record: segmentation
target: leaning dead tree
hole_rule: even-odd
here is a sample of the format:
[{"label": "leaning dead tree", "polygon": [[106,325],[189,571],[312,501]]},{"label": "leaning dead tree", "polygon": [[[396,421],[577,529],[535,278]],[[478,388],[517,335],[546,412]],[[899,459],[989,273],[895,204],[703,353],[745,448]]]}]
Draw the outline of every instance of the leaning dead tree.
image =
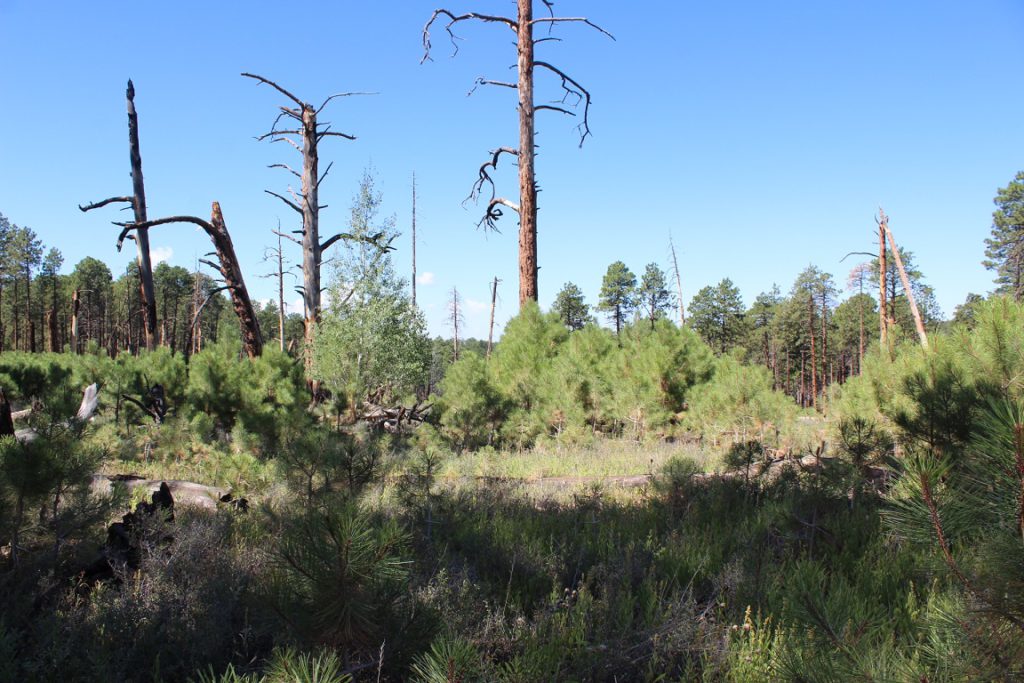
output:
[{"label": "leaning dead tree", "polygon": [[[133,195],[112,197],[86,205],[79,205],[80,211],[85,212],[114,203],[129,203],[134,210],[134,222],[141,225],[147,222],[146,200],[140,148],[138,118],[134,103],[135,92],[133,84],[130,79],[126,88],[131,172]],[[143,324],[146,349],[152,351],[156,346],[157,314],[149,243],[148,230],[144,228],[135,231],[134,239],[137,249],[137,260],[140,278],[140,295],[143,307]]]},{"label": "leaning dead tree", "polygon": [[[301,173],[282,163],[271,164],[270,168],[281,168],[300,180],[300,189],[297,193],[289,187],[289,197],[269,190],[264,192],[277,198],[301,216],[302,223],[301,236],[303,285],[297,290],[302,294],[304,303],[304,334],[307,364],[312,360],[308,351],[321,315],[321,281],[320,272],[324,253],[338,241],[357,239],[347,233],[337,233],[321,242],[319,230],[319,211],[327,206],[319,203],[319,186],[332,168],[330,163],[321,175],[319,171],[318,145],[325,137],[337,137],[355,141],[354,135],[332,131],[329,123],[318,121],[318,117],[328,103],[337,98],[370,93],[345,92],[333,94],[317,106],[302,100],[273,81],[256,74],[242,73],[241,75],[272,87],[293,103],[294,107],[282,106],[269,132],[257,137],[258,141],[287,142],[303,156]],[[285,128],[277,128],[282,119],[289,119],[292,125]]]},{"label": "leaning dead tree", "polygon": [[[880,207],[878,223],[880,230],[888,240],[909,305],[921,346],[928,349],[928,340],[921,316],[914,297],[909,279],[902,261],[901,255],[888,224],[888,217]],[[884,242],[881,249],[882,259],[879,271],[884,273]],[[884,284],[884,274],[881,279]]]},{"label": "leaning dead tree", "polygon": [[[535,57],[535,48],[538,43],[561,40],[550,35],[555,24],[570,23],[584,24],[613,39],[612,35],[585,17],[555,17],[552,0],[541,0],[550,16],[535,18],[533,12],[533,0],[517,0],[517,14],[515,18],[482,14],[473,12],[457,15],[446,9],[436,9],[423,29],[424,61],[430,59],[431,45],[430,30],[441,20],[454,48],[453,57],[458,51],[457,38],[453,28],[458,23],[472,21],[504,25],[515,34],[517,51],[517,81],[509,82],[478,78],[474,87],[490,85],[517,90],[519,98],[519,148],[500,147],[490,153],[492,157],[480,166],[477,179],[468,198],[476,202],[487,187],[490,194],[484,215],[478,224],[494,230],[504,207],[518,212],[520,220],[519,247],[520,305],[538,297],[537,224],[537,186],[535,176],[535,116],[538,111],[551,111],[579,118],[580,147],[591,133],[589,126],[589,111],[591,96],[588,90],[559,67]],[[495,171],[503,154],[518,159],[520,196],[518,204],[498,195],[491,173]],[[534,99],[534,76],[538,68],[551,74],[560,81],[561,99],[552,103],[536,105]],[[547,35],[535,39],[533,30],[537,27],[548,27]]]},{"label": "leaning dead tree", "polygon": [[[122,246],[124,241],[131,233],[161,225],[177,223],[191,223],[203,229],[212,240],[219,263],[200,258],[200,262],[211,267],[221,275],[225,289],[229,290],[233,307],[241,325],[243,346],[247,355],[251,358],[261,355],[263,345],[262,338],[257,318],[245,285],[241,269],[229,234],[225,224],[219,203],[215,201],[212,205],[212,212],[210,222],[194,216],[174,216],[150,220],[140,223],[118,223],[123,229],[117,243],[118,251]],[[194,326],[202,306],[193,321]]]}]

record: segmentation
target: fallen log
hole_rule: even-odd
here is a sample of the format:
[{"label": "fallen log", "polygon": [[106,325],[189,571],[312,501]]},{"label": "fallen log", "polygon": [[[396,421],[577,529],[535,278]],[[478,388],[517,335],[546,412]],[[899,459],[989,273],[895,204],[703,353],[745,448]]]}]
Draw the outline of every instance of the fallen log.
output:
[{"label": "fallen log", "polygon": [[178,503],[210,510],[216,509],[219,503],[234,503],[241,507],[247,507],[247,503],[235,502],[246,500],[233,498],[230,490],[181,480],[147,479],[138,475],[126,474],[105,475],[95,474],[91,476],[90,487],[92,492],[99,495],[108,494],[117,486],[122,486],[130,492],[140,488],[154,493],[165,486]]},{"label": "fallen log", "polygon": [[[81,426],[92,418],[98,406],[99,397],[97,384],[93,383],[84,390],[81,404],[75,416],[66,421],[65,425],[72,428]],[[12,432],[20,443],[28,443],[38,438],[38,434],[32,427]],[[0,425],[0,434],[3,433],[3,425]],[[8,416],[10,414],[8,403]]]}]

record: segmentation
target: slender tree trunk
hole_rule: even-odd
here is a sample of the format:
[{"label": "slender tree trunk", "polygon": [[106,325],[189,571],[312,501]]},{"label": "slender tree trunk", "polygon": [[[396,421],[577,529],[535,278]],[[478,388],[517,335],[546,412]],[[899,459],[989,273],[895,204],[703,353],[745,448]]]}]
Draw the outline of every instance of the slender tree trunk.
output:
[{"label": "slender tree trunk", "polygon": [[12,278],[13,296],[12,307],[13,329],[13,350],[17,351],[21,350],[20,345],[20,335],[19,330],[21,322],[20,317],[20,310],[18,294],[18,283],[17,278]]},{"label": "slender tree trunk", "polygon": [[[822,345],[821,357],[822,359],[822,389],[824,393],[826,382],[826,373],[830,363],[828,355],[827,315],[828,313],[826,296],[823,290],[822,295],[821,309],[822,319],[821,323]],[[831,382],[831,376],[829,372],[829,382]]]},{"label": "slender tree trunk", "polygon": [[927,349],[928,347],[928,341],[921,316],[912,291],[910,282],[904,267],[901,256],[891,231],[888,226],[887,220],[882,222],[891,247],[893,255],[909,304],[921,345]]},{"label": "slender tree trunk", "polygon": [[80,290],[76,288],[73,292],[72,297],[71,337],[71,351],[75,354],[79,353],[79,323],[80,301]]},{"label": "slender tree trunk", "polygon": [[285,351],[285,315],[284,286],[283,277],[284,273],[283,264],[283,254],[282,237],[278,233],[278,248],[277,252],[278,260],[278,286],[279,302],[279,346],[282,353]]},{"label": "slender tree trunk", "polygon": [[301,110],[303,167],[301,180],[303,233],[302,238],[303,262],[303,276],[305,363],[308,377],[312,375],[312,346],[316,327],[320,320],[321,289],[320,282],[320,247],[318,223],[318,170],[317,129],[316,112],[311,105],[304,104]]},{"label": "slender tree trunk", "polygon": [[412,199],[411,244],[412,266],[411,289],[413,307],[416,307],[417,282],[416,243],[416,217],[416,180],[414,171],[412,178]]},{"label": "slender tree trunk", "polygon": [[[881,346],[887,349],[887,285],[886,281],[887,275],[886,250],[885,239],[885,226],[881,221],[879,224],[879,298],[880,338]],[[886,220],[884,213],[880,212],[882,221]]]},{"label": "slender tree trunk", "polygon": [[809,309],[808,329],[810,336],[810,368],[811,390],[811,403],[813,408],[817,409],[817,365],[815,341],[814,326],[814,306],[813,295],[809,299]]},{"label": "slender tree trunk", "polygon": [[490,313],[490,317],[488,341],[486,356],[487,360],[490,358],[493,346],[493,334],[496,303],[496,293],[499,280],[496,276],[492,283],[492,299]]},{"label": "slender tree trunk", "polygon": [[520,275],[520,307],[528,300],[538,301],[537,224],[537,214],[535,172],[535,117],[533,79],[534,73],[533,0],[518,0],[518,18],[517,25],[519,117],[519,150],[518,154],[520,195],[519,271]]},{"label": "slender tree trunk", "polygon": [[[148,229],[143,228],[136,230],[137,259],[140,279],[140,295],[143,305],[146,349],[152,351],[156,346],[157,311],[156,307]],[[144,223],[147,219],[147,209],[140,147],[138,118],[134,102],[134,84],[129,80],[127,90],[127,106],[129,130],[130,158],[133,187],[133,204],[135,223]]]},{"label": "slender tree trunk", "polygon": [[670,237],[670,248],[673,264],[674,273],[677,284],[678,306],[680,318],[680,326],[685,326],[685,315],[683,299],[683,294],[681,284],[681,277],[676,254],[671,236]]}]

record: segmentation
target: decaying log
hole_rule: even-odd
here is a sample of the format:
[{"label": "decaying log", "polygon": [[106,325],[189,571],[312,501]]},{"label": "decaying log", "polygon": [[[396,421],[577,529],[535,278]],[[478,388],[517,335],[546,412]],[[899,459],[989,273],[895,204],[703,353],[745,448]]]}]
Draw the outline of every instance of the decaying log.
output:
[{"label": "decaying log", "polygon": [[219,202],[214,201],[212,205],[211,220],[207,221],[193,216],[174,216],[147,221],[143,223],[118,223],[123,229],[117,244],[119,250],[130,232],[162,225],[176,223],[189,223],[200,226],[211,239],[214,245],[219,264],[204,260],[200,262],[212,267],[220,273],[231,295],[232,304],[242,329],[243,345],[248,357],[255,358],[262,354],[263,342],[257,317],[249,296],[231,238],[225,224]]},{"label": "decaying log", "polygon": [[403,427],[416,427],[423,423],[431,408],[431,404],[423,405],[419,402],[410,407],[401,406],[387,407],[368,402],[364,406],[364,411],[360,419],[375,427],[393,433],[399,433]]},{"label": "decaying log", "polygon": [[96,474],[91,477],[90,489],[95,494],[101,495],[108,494],[117,486],[124,486],[129,492],[140,488],[154,493],[165,485],[178,503],[212,510],[217,508],[218,503],[232,503],[244,508],[248,506],[245,498],[234,499],[230,490],[188,481],[177,480],[147,479],[137,475],[125,474],[108,475]]},{"label": "decaying log", "polygon": [[[97,384],[93,383],[86,388],[83,393],[83,398],[79,408],[75,415],[64,424],[69,427],[76,427],[81,425],[90,420],[94,414],[98,406],[99,397]],[[38,437],[38,433],[33,429],[29,428],[15,431],[13,433],[15,437],[19,442],[26,443],[33,441]],[[2,407],[0,407],[0,412],[2,412]]]}]

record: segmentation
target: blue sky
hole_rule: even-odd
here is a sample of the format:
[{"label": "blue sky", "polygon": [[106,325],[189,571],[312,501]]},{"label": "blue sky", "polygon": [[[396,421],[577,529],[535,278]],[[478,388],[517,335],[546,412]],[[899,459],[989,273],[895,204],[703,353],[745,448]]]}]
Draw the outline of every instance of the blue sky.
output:
[{"label": "blue sky", "polygon": [[[542,44],[543,58],[564,68],[593,92],[592,136],[581,150],[571,120],[551,112],[538,121],[540,297],[546,307],[565,281],[575,281],[594,304],[607,264],[622,259],[638,274],[651,260],[667,268],[670,233],[679,252],[686,301],[703,286],[730,276],[749,301],[776,282],[785,290],[809,262],[845,281],[851,262],[838,262],[846,252],[872,249],[873,214],[884,205],[899,243],[912,251],[947,316],[967,293],[990,290],[992,275],[980,266],[995,192],[1024,167],[1024,95],[1017,72],[1024,59],[1024,4],[1013,0],[725,3],[558,0],[560,14],[589,17],[615,35],[615,42],[576,25],[555,31],[565,41]],[[336,163],[322,190],[322,232],[343,228],[362,169],[373,164],[386,207],[404,234],[394,255],[399,272],[409,270],[410,175],[418,175],[419,271],[432,274],[417,290],[434,334],[446,334],[445,301],[453,285],[463,297],[468,334],[486,337],[488,281],[501,277],[499,323],[517,311],[517,224],[506,215],[499,235],[476,230],[479,208],[461,205],[488,150],[516,143],[515,93],[495,87],[466,96],[476,77],[507,78],[515,58],[511,32],[500,26],[465,26],[455,59],[442,33],[435,36],[434,61],[422,64],[421,28],[437,4],[414,1],[324,2],[301,14],[298,4],[251,2],[50,2],[0,0],[0,211],[64,252],[67,270],[87,254],[104,259],[118,274],[132,256],[114,251],[116,210],[80,214],[76,204],[130,191],[123,92],[127,77],[135,80],[150,217],[187,213],[207,217],[211,200],[220,200],[255,298],[274,296],[261,258],[279,218],[287,228],[298,217],[262,190],[285,190],[290,178],[266,165],[298,162],[289,147],[256,142],[253,137],[268,130],[282,98],[238,74],[244,70],[264,74],[312,102],[338,91],[379,91],[379,95],[335,101],[325,117],[357,141],[328,140],[320,158]],[[204,236],[185,226],[155,228],[152,245],[173,264],[189,267],[210,248]],[[447,6],[462,11],[513,13],[514,1],[461,1]],[[499,174],[499,193],[516,198],[514,168]],[[538,84],[538,103],[556,96],[554,83]]]}]

